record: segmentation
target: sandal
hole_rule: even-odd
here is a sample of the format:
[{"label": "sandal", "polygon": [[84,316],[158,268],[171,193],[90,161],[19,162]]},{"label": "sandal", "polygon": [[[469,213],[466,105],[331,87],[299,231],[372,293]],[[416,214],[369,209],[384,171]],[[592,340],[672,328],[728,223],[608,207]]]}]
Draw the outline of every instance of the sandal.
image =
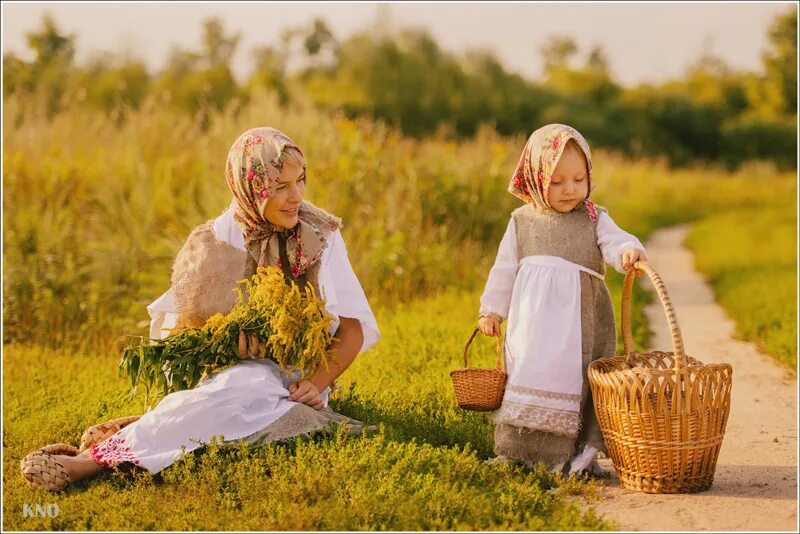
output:
[{"label": "sandal", "polygon": [[68,485],[71,480],[68,472],[61,463],[55,459],[54,455],[76,456],[80,453],[75,447],[62,443],[58,443],[41,448],[25,456],[21,461],[20,465],[23,476],[31,487],[40,487],[52,492],[58,491]]},{"label": "sandal", "polygon": [[114,419],[105,422],[91,427],[86,430],[82,436],[79,451],[81,452],[95,444],[100,443],[110,437],[121,429],[138,420],[141,416],[128,416]]}]

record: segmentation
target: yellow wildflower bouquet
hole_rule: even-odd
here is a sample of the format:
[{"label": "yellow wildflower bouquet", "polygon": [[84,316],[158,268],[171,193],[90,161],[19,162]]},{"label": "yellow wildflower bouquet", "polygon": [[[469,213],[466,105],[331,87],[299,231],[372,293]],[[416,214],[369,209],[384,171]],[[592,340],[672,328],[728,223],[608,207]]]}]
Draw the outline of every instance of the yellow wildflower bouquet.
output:
[{"label": "yellow wildflower bouquet", "polygon": [[244,287],[236,288],[237,300],[232,310],[226,315],[219,313],[209,318],[203,327],[177,330],[164,339],[141,338],[123,349],[120,364],[122,374],[130,377],[133,395],[140,384],[146,388],[146,403],[153,393],[164,396],[172,392],[194,388],[203,378],[237,363],[239,332],[244,331],[249,339],[254,333],[265,346],[268,356],[278,363],[287,375],[296,370],[303,374],[328,365],[332,357],[327,348],[332,340],[329,327],[332,318],[310,284],[301,290],[294,282],[285,283],[282,271],[276,267],[260,267],[251,279],[238,282]]}]

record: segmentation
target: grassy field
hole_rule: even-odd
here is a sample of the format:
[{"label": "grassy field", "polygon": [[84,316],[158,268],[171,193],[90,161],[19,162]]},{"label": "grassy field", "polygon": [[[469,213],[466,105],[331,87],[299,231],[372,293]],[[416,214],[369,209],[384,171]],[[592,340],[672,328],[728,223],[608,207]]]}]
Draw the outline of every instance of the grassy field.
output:
[{"label": "grassy field", "polygon": [[797,258],[796,254],[797,232],[796,205],[794,197],[787,197],[780,203],[759,206],[711,217],[694,226],[687,242],[695,255],[697,268],[707,275],[720,303],[736,321],[738,335],[743,339],[757,343],[760,349],[772,355],[788,369],[795,373],[797,369]]},{"label": "grassy field", "polygon": [[[484,465],[491,452],[492,431],[487,416],[456,410],[448,371],[460,366],[461,353],[474,325],[478,299],[510,212],[520,203],[504,190],[525,139],[500,137],[489,128],[462,142],[441,138],[412,141],[379,124],[323,114],[304,104],[286,110],[264,95],[242,109],[213,116],[206,130],[185,116],[148,106],[123,118],[74,110],[46,120],[26,109],[27,102],[7,99],[4,117],[4,341],[4,527],[8,529],[328,529],[462,529],[491,530],[603,529],[612,527],[569,503],[564,494],[592,491],[590,483],[557,480],[547,473]],[[350,259],[379,318],[383,339],[342,377],[343,391],[332,405],[343,413],[381,427],[378,432],[364,437],[327,436],[240,452],[214,446],[171,467],[158,477],[109,474],[56,496],[30,490],[17,471],[20,458],[34,448],[59,441],[75,444],[86,427],[112,417],[142,413],[141,399],[125,400],[127,382],[117,374],[116,339],[123,334],[145,334],[148,322],[145,306],[168,287],[171,263],[192,227],[220,214],[231,199],[221,174],[228,147],[243,129],[264,123],[264,117],[302,144],[309,162],[309,199],[343,217]],[[659,162],[632,162],[598,151],[594,161],[594,200],[607,207],[619,225],[644,240],[656,228],[683,222],[697,223],[689,241],[723,304],[735,316],[738,332],[789,365],[796,365],[795,209],[796,177],[756,164],[731,173],[705,167],[674,171]],[[638,347],[646,344],[648,329],[640,310],[650,297],[635,286],[634,332]],[[58,502],[62,513],[53,519],[23,519],[22,504]],[[492,341],[478,338],[472,347],[476,365],[492,366]],[[618,317],[621,274],[610,272],[607,278]]]},{"label": "grassy field", "polygon": [[[360,356],[342,379],[343,391],[333,404],[337,410],[381,428],[366,436],[335,435],[246,450],[214,446],[177,462],[155,477],[109,472],[90,482],[82,482],[55,496],[28,488],[17,469],[21,456],[46,442],[64,441],[76,445],[83,428],[107,418],[141,411],[141,399],[120,399],[127,385],[116,373],[116,354],[82,354],[69,351],[13,345],[5,347],[4,528],[19,530],[47,529],[210,530],[278,529],[283,530],[600,530],[613,526],[563,499],[564,495],[591,492],[593,485],[555,478],[545,471],[486,465],[483,461],[491,456],[491,428],[485,415],[457,410],[448,373],[460,365],[462,350],[470,332],[476,293],[453,293],[418,302],[378,317],[385,337],[374,349]],[[57,503],[61,513],[55,518],[23,518],[23,503]],[[493,365],[492,340],[477,338],[470,353],[475,365]]]}]

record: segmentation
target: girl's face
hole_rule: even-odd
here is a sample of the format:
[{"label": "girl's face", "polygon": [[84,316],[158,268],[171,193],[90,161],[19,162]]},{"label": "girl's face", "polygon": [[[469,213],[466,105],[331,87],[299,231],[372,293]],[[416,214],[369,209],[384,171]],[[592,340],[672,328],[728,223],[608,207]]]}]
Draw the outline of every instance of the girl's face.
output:
[{"label": "girl's face", "polygon": [[263,215],[270,222],[278,226],[289,229],[295,227],[299,221],[298,217],[300,204],[303,200],[306,184],[305,170],[299,166],[286,163],[283,167],[274,193],[265,206]]},{"label": "girl's face", "polygon": [[552,176],[548,191],[548,200],[551,207],[557,211],[563,213],[570,212],[582,202],[588,195],[588,170],[585,157],[580,149],[566,146]]}]

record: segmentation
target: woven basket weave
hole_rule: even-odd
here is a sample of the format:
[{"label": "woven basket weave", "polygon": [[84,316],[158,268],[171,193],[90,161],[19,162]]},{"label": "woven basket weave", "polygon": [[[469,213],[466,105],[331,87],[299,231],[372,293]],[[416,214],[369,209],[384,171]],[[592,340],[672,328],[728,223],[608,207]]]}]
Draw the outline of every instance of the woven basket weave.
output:
[{"label": "woven basket weave", "polygon": [[[730,410],[730,397],[732,382],[732,367],[727,364],[706,365],[685,355],[681,334],[671,302],[661,279],[647,262],[637,262],[625,277],[622,300],[622,328],[625,356],[600,358],[590,364],[588,373],[596,413],[609,453],[623,487],[648,493],[686,493],[704,491],[712,485],[716,464]],[[631,297],[635,270],[645,271],[654,284],[669,322],[674,352],[634,353],[631,329]]]},{"label": "woven basket weave", "polygon": [[450,375],[453,381],[458,406],[463,409],[482,412],[493,411],[500,407],[504,394],[507,375],[502,369],[503,353],[501,335],[497,335],[497,357],[495,369],[477,368],[469,368],[468,363],[468,353],[469,347],[479,330],[476,328],[466,345],[464,351],[464,368],[452,371]]}]

